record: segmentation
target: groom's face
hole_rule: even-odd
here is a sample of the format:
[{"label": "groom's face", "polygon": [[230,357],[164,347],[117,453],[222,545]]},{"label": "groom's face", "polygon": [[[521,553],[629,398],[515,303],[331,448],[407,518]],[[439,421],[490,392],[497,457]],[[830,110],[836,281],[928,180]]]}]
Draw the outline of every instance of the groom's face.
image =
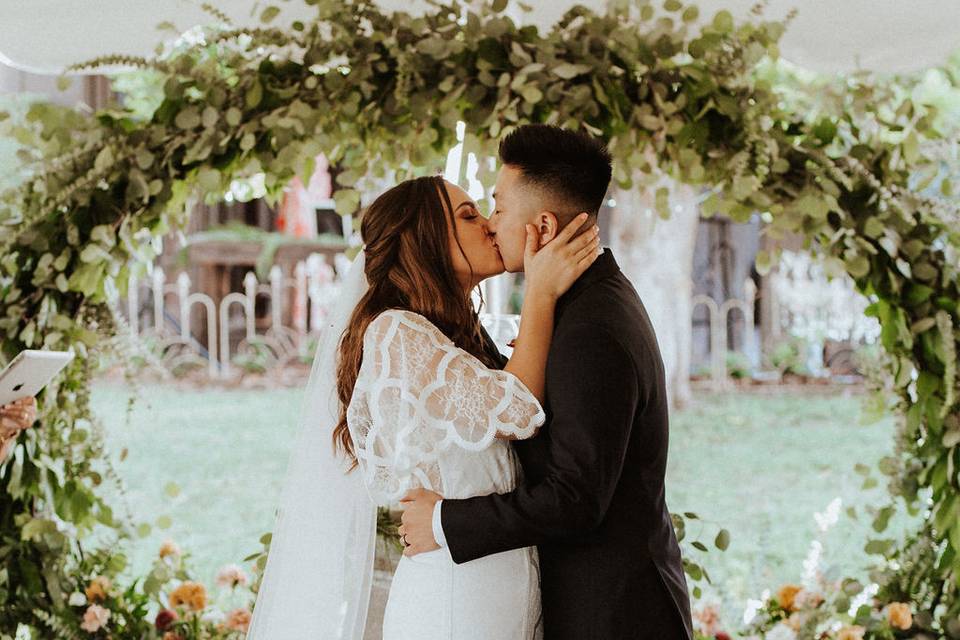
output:
[{"label": "groom's face", "polygon": [[499,172],[494,191],[494,211],[489,220],[489,228],[503,260],[504,267],[510,272],[522,272],[524,265],[524,250],[526,237],[525,224],[536,224],[543,213],[543,203],[539,190],[528,187],[520,169],[509,165],[504,165]]}]

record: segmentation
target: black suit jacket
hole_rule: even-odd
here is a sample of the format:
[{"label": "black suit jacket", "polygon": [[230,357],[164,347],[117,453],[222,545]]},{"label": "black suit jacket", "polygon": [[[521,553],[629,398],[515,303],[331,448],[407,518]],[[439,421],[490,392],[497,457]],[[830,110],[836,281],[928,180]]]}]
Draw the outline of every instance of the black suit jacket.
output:
[{"label": "black suit jacket", "polygon": [[545,640],[610,640],[623,639],[690,640],[692,636],[689,601],[679,548],[665,500],[664,482],[668,445],[668,413],[663,366],[654,331],[638,295],[608,249],[557,303],[554,334],[546,368],[546,425],[534,439],[514,442],[525,478],[514,492],[442,502],[441,523],[454,562],[461,563],[511,549],[536,545],[539,550]]}]

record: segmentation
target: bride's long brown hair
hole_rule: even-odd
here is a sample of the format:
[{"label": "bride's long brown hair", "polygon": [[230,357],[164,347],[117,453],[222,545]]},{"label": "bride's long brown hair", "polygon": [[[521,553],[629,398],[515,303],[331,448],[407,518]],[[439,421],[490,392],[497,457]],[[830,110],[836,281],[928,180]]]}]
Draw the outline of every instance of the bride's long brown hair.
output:
[{"label": "bride's long brown hair", "polygon": [[462,252],[451,203],[442,177],[432,176],[407,180],[384,192],[364,212],[361,225],[361,234],[365,247],[365,273],[369,287],[352,314],[339,346],[337,372],[337,387],[340,407],[339,420],[333,432],[333,447],[352,461],[351,470],[357,466],[354,444],[347,426],[346,410],[353,392],[363,356],[363,336],[371,321],[386,309],[405,309],[424,316],[456,344],[490,366],[494,366],[493,358],[485,349],[478,317],[454,270],[450,253],[448,229],[452,229],[457,245]]}]

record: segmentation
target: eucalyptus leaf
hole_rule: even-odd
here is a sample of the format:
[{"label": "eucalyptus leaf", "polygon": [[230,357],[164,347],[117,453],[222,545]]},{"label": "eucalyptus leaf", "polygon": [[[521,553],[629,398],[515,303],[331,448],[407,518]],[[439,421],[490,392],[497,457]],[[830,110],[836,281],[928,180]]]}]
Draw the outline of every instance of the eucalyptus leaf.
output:
[{"label": "eucalyptus leaf", "polygon": [[592,70],[591,66],[583,64],[562,63],[551,68],[552,73],[563,79],[570,79],[588,73]]}]

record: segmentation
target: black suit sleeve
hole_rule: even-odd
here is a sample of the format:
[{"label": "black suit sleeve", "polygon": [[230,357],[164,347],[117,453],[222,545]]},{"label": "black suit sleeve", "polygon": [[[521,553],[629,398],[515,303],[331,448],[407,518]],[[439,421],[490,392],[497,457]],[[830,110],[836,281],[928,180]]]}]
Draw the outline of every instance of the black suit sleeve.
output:
[{"label": "black suit sleeve", "polygon": [[523,483],[512,492],[454,500],[444,500],[441,506],[442,526],[453,560],[460,563],[507,550],[535,545],[554,538],[569,536],[596,528],[602,522],[620,477],[633,422],[642,394],[641,381],[629,352],[609,333],[594,326],[581,324],[562,328],[555,337],[547,372],[546,390],[552,418],[549,424],[551,469],[543,480],[535,484]]}]

